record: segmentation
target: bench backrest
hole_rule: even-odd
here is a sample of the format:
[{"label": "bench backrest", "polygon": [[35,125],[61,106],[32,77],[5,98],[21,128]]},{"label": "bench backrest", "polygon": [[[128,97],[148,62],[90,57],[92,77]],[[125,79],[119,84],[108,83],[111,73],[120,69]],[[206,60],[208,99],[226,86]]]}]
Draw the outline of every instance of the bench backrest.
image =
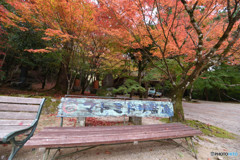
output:
[{"label": "bench backrest", "polygon": [[14,97],[6,96],[0,96],[0,142],[3,138],[3,137],[9,134],[19,130],[24,129],[32,125],[39,118],[42,105],[44,101],[44,99],[34,98]]},{"label": "bench backrest", "polygon": [[61,99],[61,103],[58,107],[58,117],[88,117],[111,116],[123,116],[150,117],[172,117],[173,115],[173,106],[171,102],[160,101],[140,100],[134,100],[115,98],[115,99],[91,98],[93,97],[85,98],[81,98],[65,97]]}]

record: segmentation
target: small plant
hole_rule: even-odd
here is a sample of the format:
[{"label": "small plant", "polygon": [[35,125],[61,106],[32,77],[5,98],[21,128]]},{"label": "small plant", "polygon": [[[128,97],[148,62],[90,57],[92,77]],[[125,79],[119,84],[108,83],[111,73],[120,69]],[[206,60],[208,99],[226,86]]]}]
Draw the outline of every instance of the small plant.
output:
[{"label": "small plant", "polygon": [[44,112],[50,114],[51,113],[55,113],[57,111],[57,107],[60,103],[60,100],[59,99],[55,100],[54,100],[50,97],[46,97],[46,100],[44,104],[44,109],[43,107]]},{"label": "small plant", "polygon": [[113,96],[113,94],[111,88],[107,88],[103,87],[101,89],[100,87],[97,91],[96,95],[99,96],[111,96],[109,97]]},{"label": "small plant", "polygon": [[134,80],[130,79],[127,79],[122,86],[121,85],[118,89],[114,89],[113,92],[116,93],[121,93],[126,94],[135,92],[140,91],[142,93],[146,91],[145,88],[142,87],[139,83]]}]

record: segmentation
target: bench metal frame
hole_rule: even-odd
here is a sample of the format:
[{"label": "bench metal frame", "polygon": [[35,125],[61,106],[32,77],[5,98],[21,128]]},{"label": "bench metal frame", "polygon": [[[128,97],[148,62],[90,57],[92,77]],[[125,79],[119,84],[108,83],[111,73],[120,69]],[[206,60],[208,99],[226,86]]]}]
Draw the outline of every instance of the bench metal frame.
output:
[{"label": "bench metal frame", "polygon": [[[12,160],[16,154],[24,145],[33,135],[35,131],[39,120],[43,105],[46,99],[44,98],[40,104],[36,117],[32,124],[28,128],[16,131],[9,134],[4,137],[1,143],[9,144],[9,142],[12,146],[12,148],[10,156],[9,155],[8,160]],[[22,140],[18,141],[14,138],[17,136],[21,134],[24,134],[27,133],[26,135],[27,137]]]}]

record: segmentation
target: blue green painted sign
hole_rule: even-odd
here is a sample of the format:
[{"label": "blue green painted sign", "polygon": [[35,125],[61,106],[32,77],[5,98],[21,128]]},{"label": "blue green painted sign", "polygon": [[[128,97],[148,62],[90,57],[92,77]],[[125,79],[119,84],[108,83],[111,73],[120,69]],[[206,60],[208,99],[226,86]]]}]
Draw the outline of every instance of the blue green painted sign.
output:
[{"label": "blue green painted sign", "polygon": [[159,101],[137,100],[131,100],[113,99],[109,99],[77,98],[62,98],[61,101],[60,105],[58,106],[59,110],[58,115],[60,117],[82,117],[115,116],[121,116],[125,115],[125,116],[148,117],[169,117],[173,116],[173,106],[171,102]]}]

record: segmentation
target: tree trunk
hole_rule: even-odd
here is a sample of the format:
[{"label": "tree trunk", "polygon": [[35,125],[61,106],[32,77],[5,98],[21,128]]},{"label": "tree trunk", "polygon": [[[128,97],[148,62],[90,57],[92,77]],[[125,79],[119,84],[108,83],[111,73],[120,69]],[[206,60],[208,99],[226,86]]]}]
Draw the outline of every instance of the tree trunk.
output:
[{"label": "tree trunk", "polygon": [[45,87],[46,82],[47,78],[47,73],[45,73],[43,77],[42,85],[42,89],[46,88]]},{"label": "tree trunk", "polygon": [[145,82],[145,89],[146,91],[144,93],[144,98],[148,98],[148,84],[149,83]]},{"label": "tree trunk", "polygon": [[21,66],[20,80],[21,83],[26,83],[28,75],[28,67],[24,66]]},{"label": "tree trunk", "polygon": [[220,94],[220,89],[218,89],[218,95],[220,102],[222,102],[221,93]]},{"label": "tree trunk", "polygon": [[[129,117],[129,122],[131,122],[135,125],[142,125],[142,117]],[[142,79],[142,75],[141,77],[142,72],[141,67],[141,62],[139,67],[138,74],[138,82],[141,87]],[[138,90],[139,96],[139,98],[142,99],[143,97],[143,93],[139,91]],[[133,94],[133,90],[130,94],[130,98],[132,98]]]},{"label": "tree trunk", "polygon": [[58,74],[55,86],[54,88],[57,90],[63,92],[61,93],[66,93],[67,91],[68,82],[67,79],[67,75],[66,70],[63,63],[61,63],[61,66],[59,71]]},{"label": "tree trunk", "polygon": [[192,94],[194,86],[193,83],[190,88],[189,99],[189,101],[192,101]]},{"label": "tree trunk", "polygon": [[70,79],[66,82],[68,82],[67,85],[67,95],[69,95],[71,90],[71,79]]},{"label": "tree trunk", "polygon": [[72,59],[74,54],[73,49],[73,39],[70,39],[70,41],[67,41],[64,45],[64,49],[65,51],[62,56],[62,60],[60,68],[57,79],[54,89],[58,90],[65,94],[68,90],[68,79],[70,67],[69,65],[72,63]]},{"label": "tree trunk", "polygon": [[82,88],[81,93],[83,96],[85,92],[85,88]]},{"label": "tree trunk", "polygon": [[204,88],[204,92],[206,100],[207,102],[208,100],[208,92],[206,88]]},{"label": "tree trunk", "polygon": [[[142,63],[143,62],[139,61],[138,66],[138,82],[141,87],[142,84],[142,74],[143,70]],[[138,92],[140,100],[142,97],[143,99],[143,93],[139,91]]]},{"label": "tree trunk", "polygon": [[176,89],[174,92],[174,94],[172,98],[173,107],[174,109],[174,114],[173,121],[175,121],[179,122],[184,121],[184,113],[183,109],[182,102],[183,95],[185,90],[183,89]]},{"label": "tree trunk", "polygon": [[133,96],[133,91],[131,91],[130,94],[129,98],[132,98]]}]

